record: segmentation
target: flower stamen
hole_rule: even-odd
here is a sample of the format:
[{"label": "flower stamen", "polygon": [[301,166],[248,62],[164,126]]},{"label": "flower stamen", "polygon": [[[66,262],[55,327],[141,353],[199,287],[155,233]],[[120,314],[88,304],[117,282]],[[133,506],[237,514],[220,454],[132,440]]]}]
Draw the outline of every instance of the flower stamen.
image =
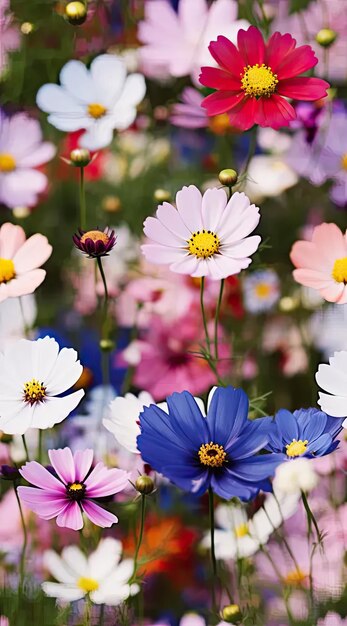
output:
[{"label": "flower stamen", "polygon": [[202,444],[198,452],[199,459],[201,464],[211,467],[221,467],[226,462],[227,456],[223,446],[216,444],[212,442],[206,444]]},{"label": "flower stamen", "polygon": [[306,452],[308,443],[308,440],[302,441],[304,440],[298,440],[294,439],[291,443],[286,445],[286,452],[287,456],[291,457],[295,457],[300,456]]},{"label": "flower stamen", "polygon": [[9,259],[0,258],[0,284],[5,283],[11,280],[15,277],[15,267],[13,261]]},{"label": "flower stamen", "polygon": [[16,167],[16,161],[12,154],[8,153],[0,153],[0,172],[5,172],[5,173],[13,171]]},{"label": "flower stamen", "polygon": [[46,395],[46,389],[43,385],[43,383],[41,383],[37,380],[33,378],[31,381],[27,382],[24,386],[24,400],[31,405],[33,405],[39,402],[43,402]]},{"label": "flower stamen", "polygon": [[78,482],[74,482],[74,483],[67,485],[66,489],[69,497],[73,500],[75,501],[79,501],[83,499],[85,492],[86,486],[82,483]]},{"label": "flower stamen", "polygon": [[92,578],[86,577],[80,577],[77,582],[77,586],[82,590],[87,593],[89,593],[95,591],[99,589],[99,584],[97,580]]},{"label": "flower stamen", "polygon": [[347,257],[342,257],[344,258],[337,259],[334,264],[332,273],[332,277],[339,283],[342,283],[347,284]]},{"label": "flower stamen", "polygon": [[270,97],[275,92],[278,81],[277,75],[272,72],[271,68],[263,64],[256,64],[252,66],[249,65],[244,68],[244,73],[241,79],[242,88],[248,96],[259,98],[262,97]]},{"label": "flower stamen", "polygon": [[90,239],[94,242],[100,241],[106,245],[108,244],[110,237],[105,232],[97,230],[90,230],[92,231],[88,231],[82,235],[80,240],[82,242],[80,243],[84,243],[88,240],[86,239]]},{"label": "flower stamen", "polygon": [[308,576],[304,571],[299,568],[289,572],[283,579],[285,583],[289,586],[292,586],[299,587],[304,585],[308,578]]},{"label": "flower stamen", "polygon": [[102,105],[98,103],[92,103],[88,105],[88,114],[95,119],[99,119],[105,115],[107,111],[107,109]]},{"label": "flower stamen", "polygon": [[247,523],[243,523],[238,526],[234,528],[234,532],[236,537],[239,538],[249,535],[249,527]]},{"label": "flower stamen", "polygon": [[213,232],[209,230],[203,230],[192,233],[192,236],[187,243],[188,243],[188,249],[190,254],[194,255],[198,258],[208,258],[212,256],[217,253],[219,249],[220,243],[218,236]]}]

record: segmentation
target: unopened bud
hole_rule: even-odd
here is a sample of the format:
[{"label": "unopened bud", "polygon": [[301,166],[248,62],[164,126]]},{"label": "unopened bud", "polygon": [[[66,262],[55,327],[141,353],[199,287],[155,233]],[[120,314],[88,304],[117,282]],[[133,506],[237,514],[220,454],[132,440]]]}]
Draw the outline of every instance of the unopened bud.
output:
[{"label": "unopened bud", "polygon": [[81,148],[77,148],[77,149],[72,150],[70,154],[70,160],[73,165],[77,167],[85,167],[89,164],[91,160],[91,156],[89,150]]},{"label": "unopened bud", "polygon": [[65,8],[65,16],[68,22],[72,25],[80,25],[84,23],[87,17],[87,9],[85,4],[78,0],[68,2]]},{"label": "unopened bud", "polygon": [[171,199],[171,194],[168,190],[162,189],[156,189],[154,193],[154,198],[156,202],[165,202],[165,201],[169,202]]},{"label": "unopened bud", "polygon": [[113,350],[115,346],[115,342],[113,340],[109,339],[101,339],[99,343],[100,349],[105,352],[109,352]]},{"label": "unopened bud", "polygon": [[118,212],[121,208],[121,202],[119,197],[110,195],[104,198],[102,203],[102,207],[105,212],[113,213]]},{"label": "unopened bud", "polygon": [[239,605],[235,604],[231,604],[224,607],[221,612],[221,616],[224,621],[230,623],[235,623],[233,624],[239,623],[242,619],[242,614]]},{"label": "unopened bud", "polygon": [[219,180],[223,186],[231,186],[235,185],[238,179],[238,175],[236,171],[233,169],[223,169],[219,174]]},{"label": "unopened bud", "polygon": [[137,479],[135,483],[136,490],[143,495],[148,495],[152,493],[154,489],[154,482],[151,477],[150,477],[146,475],[142,475],[137,478]]},{"label": "unopened bud", "polygon": [[338,35],[335,31],[329,28],[323,28],[317,33],[316,38],[317,43],[321,46],[326,48],[331,46],[335,41]]}]

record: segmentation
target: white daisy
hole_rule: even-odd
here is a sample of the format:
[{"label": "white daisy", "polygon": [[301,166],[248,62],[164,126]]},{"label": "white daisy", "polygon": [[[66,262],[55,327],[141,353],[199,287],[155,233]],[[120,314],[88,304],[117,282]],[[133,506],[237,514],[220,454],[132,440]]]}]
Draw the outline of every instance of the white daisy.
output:
[{"label": "white daisy", "polygon": [[88,594],[91,601],[96,604],[105,604],[113,606],[119,605],[129,597],[139,592],[139,586],[135,584],[130,585],[129,581],[132,575],[134,565],[132,559],[127,559],[120,562],[122,547],[121,542],[110,537],[100,541],[96,550],[87,558],[77,546],[68,546],[62,550],[61,556],[51,550],[46,551],[43,556],[43,564],[54,578],[60,582],[42,582],[42,588],[46,595],[68,602],[79,600]]},{"label": "white daisy", "polygon": [[281,463],[276,470],[273,484],[274,488],[280,490],[285,494],[291,495],[301,491],[308,492],[314,489],[318,483],[318,477],[310,460],[306,458],[296,458],[289,463],[287,462]]},{"label": "white daisy", "polygon": [[35,428],[44,429],[52,427],[66,418],[79,403],[84,394],[82,389],[63,397],[58,397],[76,383],[82,372],[82,366],[77,358],[77,352],[73,349],[64,348],[59,351],[59,345],[54,339],[47,336],[45,338],[31,341],[24,339],[11,343],[0,356],[0,429],[7,434],[24,434],[28,428]]},{"label": "white daisy", "polygon": [[136,118],[136,107],[144,97],[146,89],[144,77],[140,74],[136,73],[127,76],[125,64],[121,58],[111,53],[97,56],[92,62],[89,71],[81,61],[72,60],[65,64],[60,73],[61,86],[49,83],[39,89],[36,100],[39,107],[49,114],[48,121],[59,130],[68,131],[74,131],[82,128],[87,130],[80,139],[80,145],[91,150],[96,150],[111,144],[114,129],[123,130],[129,127]]},{"label": "white daisy", "polygon": [[[316,376],[316,380],[319,386],[329,393],[320,392],[318,403],[324,412],[333,417],[347,417],[347,351],[337,351],[329,360],[329,364],[320,364]],[[343,426],[347,429],[347,419],[343,422]]]}]

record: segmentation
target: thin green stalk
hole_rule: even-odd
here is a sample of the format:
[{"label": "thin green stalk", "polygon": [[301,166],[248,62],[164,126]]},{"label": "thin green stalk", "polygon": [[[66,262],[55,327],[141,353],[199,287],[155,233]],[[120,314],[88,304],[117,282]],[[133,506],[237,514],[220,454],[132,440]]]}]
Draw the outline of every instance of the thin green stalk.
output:
[{"label": "thin green stalk", "polygon": [[21,552],[20,563],[20,577],[19,590],[21,595],[23,588],[25,573],[25,557],[27,545],[27,531],[23,513],[20,500],[18,494],[16,485],[14,485],[14,489],[16,498],[18,505],[20,514],[21,524],[23,532],[23,543]]},{"label": "thin green stalk", "polygon": [[86,227],[87,222],[86,213],[86,200],[85,196],[84,173],[84,167],[80,167],[80,181],[79,188],[80,210],[80,226],[83,231]]},{"label": "thin green stalk", "polygon": [[214,342],[215,360],[218,361],[218,327],[219,317],[222,300],[225,281],[226,280],[222,279],[220,284],[220,288],[215,315],[214,328]]},{"label": "thin green stalk", "polygon": [[21,437],[22,437],[22,440],[26,456],[26,461],[29,461],[29,454],[27,445],[24,433]]},{"label": "thin green stalk", "polygon": [[88,594],[85,599],[85,604],[83,620],[83,626],[92,626],[92,604],[90,599],[89,594]]},{"label": "thin green stalk", "polygon": [[137,542],[134,559],[134,565],[133,574],[130,582],[135,581],[136,575],[138,564],[138,557],[143,538],[144,530],[145,515],[146,495],[141,493],[141,502],[140,525],[140,530]]},{"label": "thin green stalk", "polygon": [[208,330],[206,314],[204,304],[204,294],[205,280],[205,276],[201,277],[200,290],[200,304],[202,316],[204,330],[206,342],[208,356],[211,357],[211,347],[209,335]]},{"label": "thin green stalk", "polygon": [[101,257],[97,257],[97,263],[98,267],[102,280],[104,288],[104,313],[107,312],[108,300],[109,297],[107,284],[105,275],[102,264]]},{"label": "thin green stalk", "polygon": [[310,537],[312,533],[312,523],[314,527],[317,535],[317,540],[320,544],[322,541],[322,536],[316,520],[314,514],[313,514],[309,505],[307,497],[304,491],[301,492],[303,502],[307,517],[308,531],[308,537]]},{"label": "thin green stalk", "polygon": [[214,540],[215,530],[214,507],[214,495],[211,487],[209,487],[209,514],[210,524],[211,546],[211,554],[212,572],[211,593],[212,603],[212,607],[213,613],[217,613],[216,596],[215,584],[218,576],[217,571],[217,563],[215,553],[215,545]]},{"label": "thin green stalk", "polygon": [[[275,534],[284,545],[286,548],[289,555],[293,561],[295,567],[298,572],[300,571],[300,567],[290,546],[286,539],[286,537],[281,533],[279,531],[273,524],[271,519],[264,505],[264,503],[261,508],[262,508],[266,516],[272,527]],[[277,503],[279,505],[278,500]],[[282,518],[282,513],[281,516]],[[282,520],[283,522],[283,517]]]}]

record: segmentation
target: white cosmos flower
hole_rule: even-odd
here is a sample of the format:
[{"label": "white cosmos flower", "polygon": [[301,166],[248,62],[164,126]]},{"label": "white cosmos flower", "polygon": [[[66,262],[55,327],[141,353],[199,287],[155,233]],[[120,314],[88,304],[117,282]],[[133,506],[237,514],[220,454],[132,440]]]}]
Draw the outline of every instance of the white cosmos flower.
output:
[{"label": "white cosmos flower", "polygon": [[43,582],[42,588],[46,595],[68,602],[79,600],[88,594],[93,603],[116,606],[120,604],[130,596],[135,595],[139,590],[139,586],[135,584],[129,585],[129,581],[132,575],[134,565],[132,559],[126,559],[120,562],[122,547],[121,542],[110,537],[100,541],[96,550],[87,558],[77,546],[68,546],[62,550],[61,556],[51,550],[44,552],[43,563],[52,576],[59,582]]},{"label": "white cosmos flower", "polygon": [[[316,380],[319,386],[329,393],[319,392],[319,398],[318,403],[324,412],[333,417],[347,417],[347,351],[334,352],[334,356],[329,358],[329,364],[320,364],[316,376]],[[343,423],[343,427],[347,428],[347,418]]]},{"label": "white cosmos flower", "polygon": [[73,60],[67,62],[60,72],[60,86],[50,83],[43,86],[38,91],[36,100],[38,107],[49,114],[48,121],[59,130],[68,131],[87,129],[80,140],[80,146],[92,150],[97,150],[110,144],[113,136],[113,129],[124,130],[132,124],[136,116],[136,107],[144,97],[146,89],[144,77],[140,74],[136,73],[127,76],[125,62],[119,57],[111,53],[97,56],[92,62],[89,71],[81,61]]},{"label": "white cosmos flower", "polygon": [[251,160],[247,172],[247,178],[245,188],[245,192],[253,202],[258,202],[267,197],[276,197],[280,195],[287,189],[293,186],[298,182],[299,178],[292,168],[286,163],[280,155],[267,155],[263,154],[254,156]]},{"label": "white cosmos flower", "polygon": [[[281,526],[283,522],[294,514],[297,509],[301,491],[288,495],[278,490],[275,495],[271,494],[267,495],[263,506],[249,520],[245,507],[240,507],[221,504],[215,510],[216,522],[219,527],[215,531],[215,551],[217,559],[228,560],[238,558],[248,558],[257,552],[261,545],[266,544],[274,530]],[[203,547],[209,548],[211,544],[210,533],[207,533],[202,542]]]},{"label": "white cosmos flower", "polygon": [[58,397],[76,383],[82,372],[82,366],[77,358],[77,353],[74,349],[64,348],[59,351],[59,345],[54,339],[47,336],[45,338],[32,341],[21,339],[8,345],[0,356],[0,429],[7,434],[24,434],[28,428],[46,429],[51,427],[65,419],[78,404],[83,396],[85,391],[80,390],[63,397]]},{"label": "white cosmos flower", "polygon": [[318,482],[318,477],[310,460],[306,458],[293,459],[290,463],[286,462],[279,465],[276,470],[273,485],[274,489],[280,490],[285,494],[294,494],[300,491],[309,492],[317,486]]}]

